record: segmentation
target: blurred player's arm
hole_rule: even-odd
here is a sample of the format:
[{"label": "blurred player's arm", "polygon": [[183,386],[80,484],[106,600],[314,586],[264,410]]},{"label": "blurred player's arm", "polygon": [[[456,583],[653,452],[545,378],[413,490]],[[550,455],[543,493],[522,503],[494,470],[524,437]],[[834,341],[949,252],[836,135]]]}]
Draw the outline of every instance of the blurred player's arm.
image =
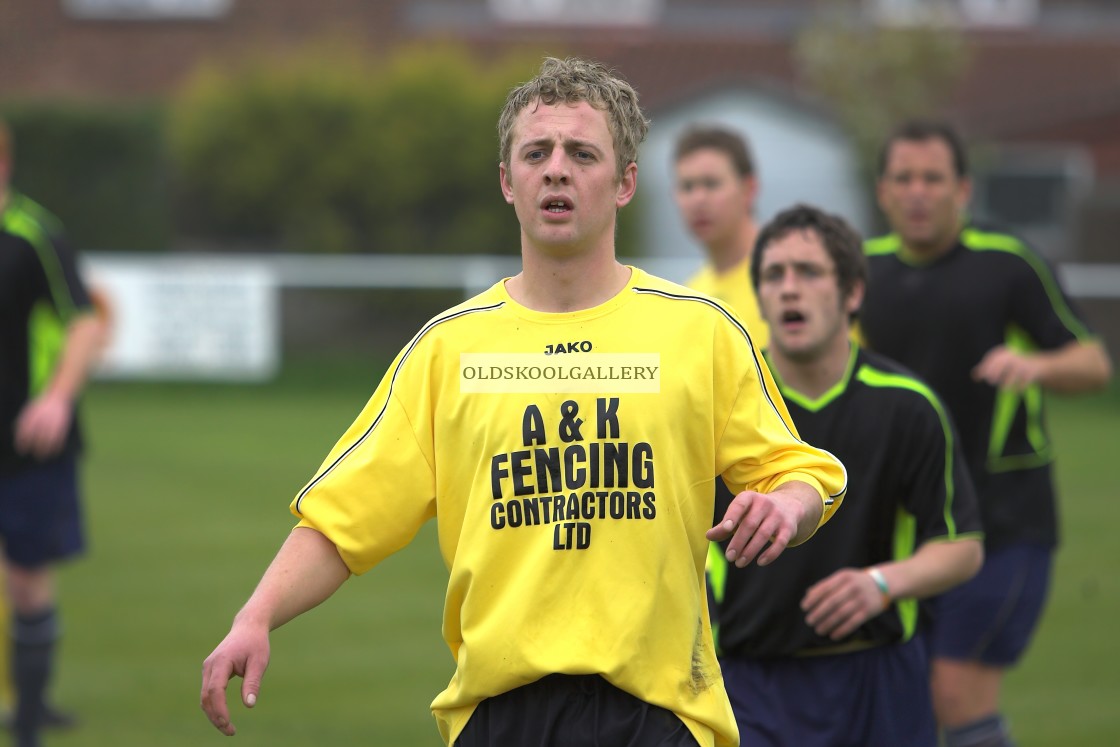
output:
[{"label": "blurred player's arm", "polygon": [[43,459],[57,453],[64,443],[71,424],[73,406],[88,378],[90,371],[100,355],[107,333],[106,324],[101,316],[91,311],[75,317],[67,327],[64,348],[57,367],[50,380],[41,393],[26,404],[18,417],[16,425],[16,446],[19,451]]},{"label": "blurred player's arm", "polygon": [[978,536],[965,536],[949,541],[930,541],[923,544],[912,556],[899,561],[880,564],[868,569],[847,568],[839,570],[809,588],[802,600],[802,608],[806,613],[806,623],[818,633],[839,640],[850,634],[865,622],[883,612],[897,599],[921,599],[941,593],[969,579],[979,571],[983,560],[982,539]]},{"label": "blurred player's arm", "polygon": [[990,384],[1020,390],[1033,383],[1038,383],[1054,392],[1071,393],[1088,392],[1103,388],[1111,378],[1112,368],[1108,354],[1099,340],[1070,341],[1057,349],[1028,352],[1015,351],[1005,345],[991,349],[973,370],[973,378]]},{"label": "blurred player's arm", "polygon": [[331,596],[349,578],[350,572],[333,543],[317,530],[303,527],[295,527],[270,565],[247,603],[235,617],[230,632],[204,662],[200,705],[212,724],[226,735],[232,735],[237,731],[230,721],[225,688],[234,675],[244,679],[241,690],[242,700],[246,708],[255,705],[262,678],[269,661],[269,633],[299,615],[313,608]]}]

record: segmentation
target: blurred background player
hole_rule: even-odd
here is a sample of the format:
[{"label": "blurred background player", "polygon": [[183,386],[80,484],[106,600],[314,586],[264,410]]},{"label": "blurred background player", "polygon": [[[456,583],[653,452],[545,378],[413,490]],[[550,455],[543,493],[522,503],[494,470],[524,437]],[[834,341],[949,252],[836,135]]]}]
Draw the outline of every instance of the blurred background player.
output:
[{"label": "blurred background player", "polygon": [[931,645],[934,705],[949,747],[997,747],[1013,744],[999,710],[1000,687],[1005,671],[1021,659],[1044,608],[1057,536],[1057,510],[1051,465],[1052,453],[1043,418],[1043,391],[1084,392],[1104,387],[1112,375],[1110,360],[1046,262],[1018,237],[972,225],[965,214],[971,191],[965,148],[956,131],[942,123],[915,121],[898,126],[882,149],[877,190],[879,205],[893,233],[866,242],[871,281],[861,316],[862,334],[869,347],[906,365],[927,381],[942,398],[959,428],[963,448],[979,497],[985,534],[985,564],[976,578],[937,599]]},{"label": "blurred background player", "polygon": [[[548,58],[536,78],[512,90],[499,121],[501,190],[519,220],[523,271],[432,320],[396,358],[370,402],[291,506],[300,519],[227,635],[204,664],[200,704],[221,732],[233,734],[224,692],[232,675],[243,676],[242,700],[253,706],[269,656],[269,631],[330,597],[352,573],[363,573],[412,540],[422,523],[435,516],[449,574],[443,630],[457,666],[453,678],[431,706],[444,740],[460,747],[613,744],[681,746],[739,743],[715,655],[703,591],[703,563],[709,540],[727,540],[730,562],[768,564],[790,545],[806,540],[837,508],[844,492],[844,468],[831,456],[802,442],[740,322],[714,302],[616,261],[614,238],[618,211],[630,202],[637,186],[637,154],[648,127],[632,87],[598,63]],[[464,354],[508,362],[510,354],[541,356],[541,366],[563,366],[569,357],[547,352],[564,342],[582,341],[594,353],[657,356],[658,389],[634,392],[616,382],[598,381],[592,392],[550,387],[514,389],[524,378],[475,394],[465,384]],[[713,528],[713,477],[718,474],[739,493]]]},{"label": "blurred background player", "polygon": [[744,745],[818,747],[845,745],[936,747],[937,733],[929,696],[929,671],[924,646],[915,636],[920,625],[917,601],[951,587],[976,574],[982,559],[978,509],[949,418],[931,389],[895,364],[850,342],[849,321],[858,313],[865,289],[866,267],[859,235],[842,220],[809,206],[797,206],[779,214],[761,230],[752,260],[752,276],[771,339],[766,357],[800,435],[840,458],[848,470],[849,490],[844,509],[807,544],[770,566],[738,568],[712,563],[712,586],[718,602],[718,639],[721,665]]},{"label": "blurred background player", "polygon": [[706,262],[700,271],[686,282],[687,286],[726,302],[746,323],[753,342],[760,350],[767,344],[767,327],[761,316],[749,277],[751,253],[757,232],[754,214],[758,186],[753,163],[746,140],[742,135],[723,127],[696,124],[685,130],[677,139],[674,153],[675,199],[682,218],[690,232],[703,246]]},{"label": "blurred background player", "polygon": [[0,535],[3,539],[8,600],[13,613],[11,666],[16,702],[12,726],[19,747],[39,745],[38,733],[44,725],[67,726],[73,718],[45,706],[44,695],[51,674],[59,628],[52,564],[82,552],[84,543],[80,512],[77,462],[81,446],[77,415],[78,397],[103,343],[106,330],[77,271],[75,256],[63,236],[59,223],[42,208],[10,187],[14,149],[9,129],[0,121],[0,427]]}]

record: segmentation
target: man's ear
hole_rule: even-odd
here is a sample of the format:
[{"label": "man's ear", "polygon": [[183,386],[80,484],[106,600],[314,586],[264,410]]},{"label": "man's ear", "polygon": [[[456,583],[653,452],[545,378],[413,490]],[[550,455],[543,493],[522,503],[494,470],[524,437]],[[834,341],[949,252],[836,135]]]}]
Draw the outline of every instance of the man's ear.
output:
[{"label": "man's ear", "polygon": [[970,178],[966,176],[959,179],[955,198],[958,212],[963,215],[966,210],[972,194],[972,182]]},{"label": "man's ear", "polygon": [[509,171],[506,166],[505,162],[499,162],[499,168],[500,184],[503,195],[507,204],[513,204],[513,189]]},{"label": "man's ear", "polygon": [[758,193],[758,181],[754,175],[749,175],[742,178],[744,203],[744,208],[749,214],[754,215]]},{"label": "man's ear", "polygon": [[844,310],[850,315],[857,312],[861,308],[865,293],[865,284],[861,281],[856,280],[853,285],[844,301]]},{"label": "man's ear", "polygon": [[636,162],[630,162],[625,168],[619,181],[618,190],[616,194],[616,209],[620,209],[629,203],[633,199],[637,186],[637,174],[638,168]]}]

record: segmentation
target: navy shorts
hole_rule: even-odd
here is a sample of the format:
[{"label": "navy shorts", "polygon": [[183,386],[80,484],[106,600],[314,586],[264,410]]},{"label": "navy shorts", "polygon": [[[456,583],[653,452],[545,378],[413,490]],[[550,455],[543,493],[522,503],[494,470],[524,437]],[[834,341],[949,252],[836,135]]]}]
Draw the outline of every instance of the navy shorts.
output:
[{"label": "navy shorts", "polygon": [[78,554],[84,549],[85,543],[79,504],[76,458],[63,458],[13,473],[0,475],[0,538],[3,542],[5,556],[12,565],[32,569]]},{"label": "navy shorts", "polygon": [[1033,543],[1021,543],[988,550],[981,571],[969,581],[931,600],[932,626],[929,637],[931,657],[978,662],[1000,667],[1009,667],[1019,660],[1027,647],[1041,617],[1049,588],[1053,554],[1051,548]]},{"label": "navy shorts", "polygon": [[455,742],[454,747],[617,747],[698,747],[698,743],[683,722],[671,711],[645,702],[615,687],[598,675],[567,675],[551,674],[537,681],[483,701],[479,704]]},{"label": "navy shorts", "polygon": [[937,747],[937,734],[930,696],[928,663],[924,645],[916,639],[903,644],[881,646],[843,654],[763,659],[728,657],[719,660],[744,747]]}]

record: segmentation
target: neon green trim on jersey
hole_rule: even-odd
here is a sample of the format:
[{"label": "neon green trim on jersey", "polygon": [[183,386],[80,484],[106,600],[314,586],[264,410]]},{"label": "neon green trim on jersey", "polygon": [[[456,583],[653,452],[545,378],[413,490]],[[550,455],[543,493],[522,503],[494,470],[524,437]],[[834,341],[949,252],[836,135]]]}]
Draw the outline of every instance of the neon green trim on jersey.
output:
[{"label": "neon green trim on jersey", "polygon": [[990,232],[984,232],[974,228],[966,228],[961,233],[961,244],[974,251],[1001,251],[1017,255],[1027,263],[1036,274],[1042,284],[1053,309],[1061,321],[1077,340],[1083,342],[1094,339],[1094,336],[1073,313],[1061,292],[1056,280],[1044,262],[1033,252],[1028,250],[1022,242],[1013,236]]},{"label": "neon green trim on jersey", "polygon": [[899,235],[895,233],[865,240],[863,247],[866,256],[896,255],[899,260],[905,264],[915,267],[922,267],[939,258],[940,254],[932,256],[924,256],[916,254],[904,246]]},{"label": "neon green trim on jersey", "polygon": [[901,241],[898,235],[893,233],[884,236],[867,239],[863,245],[865,255],[870,256],[877,256],[895,253],[900,251],[901,247]]},{"label": "neon green trim on jersey", "polygon": [[67,285],[61,264],[40,221],[21,207],[26,199],[22,199],[17,203],[12,205],[0,215],[0,228],[29,242],[35,250],[46,275],[51,294],[60,315],[63,319],[70,320],[75,314],[75,306]]},{"label": "neon green trim on jersey", "polygon": [[[945,464],[944,471],[945,493],[944,519],[949,538],[955,538],[957,534],[954,520],[952,516],[952,503],[955,495],[953,477],[954,436],[948,418],[940,401],[928,386],[914,378],[900,374],[881,371],[865,364],[861,366],[856,375],[858,380],[871,387],[901,388],[912,391],[925,398],[937,414],[945,439]],[[911,537],[911,550],[914,541]]]},{"label": "neon green trim on jersey", "polygon": [[706,567],[709,580],[711,584],[715,601],[722,602],[725,596],[728,573],[728,562],[719,544],[715,542],[711,542],[708,547],[707,562]]},{"label": "neon green trim on jersey", "polygon": [[[710,541],[706,561],[706,571],[708,582],[712,590],[712,594],[716,604],[722,603],[725,597],[729,566],[728,562],[719,544]],[[721,654],[719,616],[709,611],[712,632],[717,654]]]},{"label": "neon green trim on jersey", "polygon": [[[774,366],[770,365],[771,372],[784,398],[811,412],[818,412],[838,397],[846,390],[851,378],[858,352],[858,344],[853,342],[850,346],[850,355],[844,374],[834,386],[815,399],[811,399],[805,395],[787,386]],[[769,356],[764,353],[768,364],[770,364]]]},{"label": "neon green trim on jersey", "polygon": [[[916,518],[900,506],[896,516],[894,542],[894,560],[898,561],[911,557],[914,553],[916,542]],[[903,628],[903,641],[909,641],[916,631],[918,615],[918,601],[913,598],[894,600]]]},{"label": "neon green trim on jersey", "polygon": [[13,195],[13,200],[0,215],[0,229],[26,240],[35,251],[43,268],[54,305],[44,301],[38,302],[32,309],[28,319],[28,378],[30,396],[37,396],[47,386],[63,351],[67,320],[75,317],[76,309],[59,258],[50,241],[45,225],[49,225],[57,230],[60,226],[55,218],[42,207],[21,195]]},{"label": "neon green trim on jersey", "polygon": [[[998,389],[994,401],[991,430],[989,440],[987,466],[990,472],[1006,472],[1043,466],[1052,460],[1052,449],[1050,440],[1043,426],[1043,393],[1041,385],[1034,383],[1021,392],[1004,388]],[[1017,412],[1021,405],[1026,411],[1026,436],[1035,453],[1016,455],[1005,455],[1007,442]],[[1017,352],[1029,352],[1038,348],[1026,332],[1015,326],[1010,326],[1004,334],[1007,348]]]},{"label": "neon green trim on jersey", "polygon": [[29,393],[31,397],[35,397],[45,389],[54,371],[63,350],[65,338],[65,326],[51,305],[45,302],[39,302],[33,308],[29,317],[28,337]]},{"label": "neon green trim on jersey", "polygon": [[13,193],[12,208],[24,213],[37,223],[49,234],[62,232],[62,225],[58,218],[41,205],[25,195],[18,193]]}]

